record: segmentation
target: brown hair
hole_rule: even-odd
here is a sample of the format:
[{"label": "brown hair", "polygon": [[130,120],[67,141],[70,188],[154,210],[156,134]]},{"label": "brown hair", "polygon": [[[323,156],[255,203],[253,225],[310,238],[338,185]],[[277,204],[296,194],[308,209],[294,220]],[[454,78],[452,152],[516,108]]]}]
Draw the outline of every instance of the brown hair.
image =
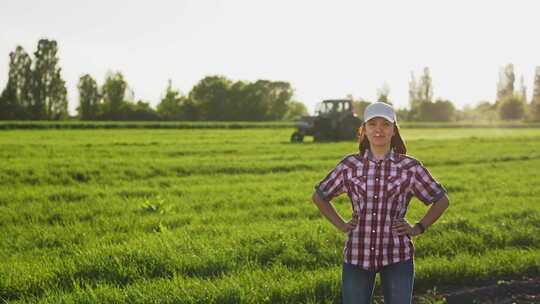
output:
[{"label": "brown hair", "polygon": [[[394,122],[394,135],[391,140],[391,148],[393,148],[396,153],[406,154],[406,146],[399,132],[399,126]],[[359,150],[362,155],[365,151],[370,149],[370,144],[368,139],[366,135],[365,127],[365,123],[364,121],[358,131]]]}]

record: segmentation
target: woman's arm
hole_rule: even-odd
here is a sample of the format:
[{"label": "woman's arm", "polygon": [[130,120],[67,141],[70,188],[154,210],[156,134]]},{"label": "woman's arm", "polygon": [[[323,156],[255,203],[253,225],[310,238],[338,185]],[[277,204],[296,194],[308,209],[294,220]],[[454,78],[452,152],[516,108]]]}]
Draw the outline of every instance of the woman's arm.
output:
[{"label": "woman's arm", "polygon": [[[426,229],[438,220],[440,216],[444,213],[447,208],[449,207],[450,203],[449,199],[446,194],[436,202],[432,204],[426,214],[419,222]],[[405,219],[402,219],[397,221],[393,224],[393,228],[398,231],[398,235],[407,235],[414,236],[418,235],[422,233],[422,229],[417,225],[412,226],[407,223]]]},{"label": "woman's arm", "polygon": [[312,196],[312,200],[327,219],[329,221],[337,228],[343,232],[348,232],[354,229],[357,224],[352,220],[346,223],[343,218],[338,214],[335,208],[331,202],[324,201],[315,191]]}]

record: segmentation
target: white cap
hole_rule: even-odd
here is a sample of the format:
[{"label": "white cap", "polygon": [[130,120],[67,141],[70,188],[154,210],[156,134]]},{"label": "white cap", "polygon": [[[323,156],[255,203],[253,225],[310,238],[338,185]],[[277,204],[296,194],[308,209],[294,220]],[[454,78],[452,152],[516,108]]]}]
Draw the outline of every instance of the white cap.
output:
[{"label": "white cap", "polygon": [[397,119],[393,107],[388,104],[381,102],[376,102],[369,105],[365,108],[364,115],[364,121],[366,122],[373,118],[377,117],[381,117],[384,118],[393,123],[395,123]]}]

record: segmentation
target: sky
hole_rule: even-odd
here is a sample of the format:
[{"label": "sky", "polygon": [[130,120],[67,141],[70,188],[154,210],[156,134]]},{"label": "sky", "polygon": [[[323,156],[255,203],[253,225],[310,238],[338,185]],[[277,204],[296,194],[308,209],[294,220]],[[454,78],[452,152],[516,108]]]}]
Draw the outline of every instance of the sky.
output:
[{"label": "sky", "polygon": [[433,81],[434,97],[448,99],[459,108],[495,99],[499,69],[512,62],[518,79],[523,75],[530,98],[535,67],[540,65],[539,21],[535,1],[461,0],[356,1],[212,0],[143,1],[19,0],[0,2],[0,89],[6,86],[10,53],[20,44],[29,54],[36,50],[38,40],[44,38],[58,41],[61,73],[67,84],[70,114],[74,114],[78,103],[77,83],[82,75],[89,74],[101,85],[109,71],[122,73],[135,95],[135,100],[144,100],[156,106],[164,95],[169,78],[173,87],[186,95],[198,81],[209,75],[222,75],[234,81],[255,81],[259,79],[290,82],[295,91],[294,99],[304,103],[312,113],[316,103],[324,99],[342,98],[350,94],[356,99],[375,101],[377,92],[385,83],[390,89],[389,98],[397,108],[407,107],[409,83],[412,71],[418,79],[425,66],[429,67]]}]

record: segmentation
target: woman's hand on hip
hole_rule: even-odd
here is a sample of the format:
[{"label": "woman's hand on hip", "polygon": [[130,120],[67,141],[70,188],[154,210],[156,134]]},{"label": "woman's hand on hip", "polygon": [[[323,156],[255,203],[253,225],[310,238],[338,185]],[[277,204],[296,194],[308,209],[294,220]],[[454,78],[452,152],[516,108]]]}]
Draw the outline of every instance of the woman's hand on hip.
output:
[{"label": "woman's hand on hip", "polygon": [[404,218],[397,218],[399,219],[395,219],[392,225],[393,230],[398,232],[398,235],[402,236],[404,235],[415,236],[421,234],[421,232],[418,228],[418,227],[410,225]]},{"label": "woman's hand on hip", "polygon": [[347,233],[351,232],[355,228],[357,224],[357,220],[354,218],[347,222],[342,222],[344,223],[340,226],[342,227],[338,227],[341,231]]}]

